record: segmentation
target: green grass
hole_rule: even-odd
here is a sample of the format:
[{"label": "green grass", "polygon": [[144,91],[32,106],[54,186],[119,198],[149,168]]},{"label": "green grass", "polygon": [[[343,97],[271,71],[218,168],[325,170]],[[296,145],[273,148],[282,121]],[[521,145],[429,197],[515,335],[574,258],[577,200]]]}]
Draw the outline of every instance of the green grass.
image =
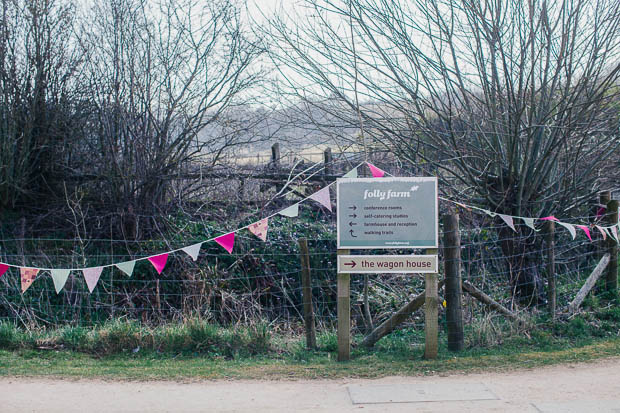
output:
[{"label": "green grass", "polygon": [[408,328],[397,331],[379,341],[373,350],[353,347],[351,362],[336,362],[337,347],[336,336],[333,332],[321,333],[317,336],[318,350],[305,350],[303,337],[272,335],[264,324],[248,327],[224,328],[197,319],[155,327],[144,326],[132,321],[114,321],[93,329],[81,327],[65,327],[54,330],[23,330],[6,323],[0,325],[0,376],[42,376],[142,380],[231,379],[258,379],[380,377],[390,375],[418,375],[455,372],[470,372],[534,367],[567,362],[582,362],[608,357],[620,357],[620,339],[619,334],[620,310],[613,308],[581,316],[565,322],[550,323],[543,318],[511,325],[500,318],[488,318],[466,328],[467,350],[453,354],[446,349],[445,334],[441,335],[439,358],[435,360],[423,360],[423,331]]},{"label": "green grass", "polygon": [[218,357],[179,355],[174,357],[155,353],[125,354],[101,357],[68,351],[19,350],[15,351],[0,350],[0,374],[7,376],[40,376],[140,380],[227,379],[286,379],[360,377],[370,378],[391,375],[423,375],[453,372],[497,371],[520,368],[530,368],[560,363],[583,362],[608,357],[620,356],[620,338],[599,340],[587,345],[565,348],[538,350],[513,348],[482,351],[468,351],[455,355],[442,349],[438,360],[422,360],[422,348],[414,348],[406,353],[354,350],[350,362],[335,362],[335,353],[322,351],[287,354],[229,359]]}]

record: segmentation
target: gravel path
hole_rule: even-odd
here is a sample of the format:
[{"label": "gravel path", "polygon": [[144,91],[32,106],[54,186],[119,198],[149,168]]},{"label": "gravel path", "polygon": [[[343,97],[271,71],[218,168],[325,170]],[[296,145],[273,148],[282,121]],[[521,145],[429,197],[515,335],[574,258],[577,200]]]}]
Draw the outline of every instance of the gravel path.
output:
[{"label": "gravel path", "polygon": [[[609,359],[596,362],[508,372],[442,376],[410,377],[393,377],[371,380],[358,379],[281,381],[252,381],[154,382],[116,382],[92,380],[70,380],[39,378],[0,378],[0,412],[284,412],[483,412],[487,411],[506,412],[620,412],[620,359]],[[389,392],[399,387],[402,396],[403,389],[407,389],[413,398],[424,399],[425,389],[448,397],[464,393],[462,389],[483,389],[493,398],[486,400],[383,403],[367,403],[378,394],[391,397]],[[355,395],[366,395],[364,404],[354,404]],[[474,391],[469,398],[477,397]]]}]

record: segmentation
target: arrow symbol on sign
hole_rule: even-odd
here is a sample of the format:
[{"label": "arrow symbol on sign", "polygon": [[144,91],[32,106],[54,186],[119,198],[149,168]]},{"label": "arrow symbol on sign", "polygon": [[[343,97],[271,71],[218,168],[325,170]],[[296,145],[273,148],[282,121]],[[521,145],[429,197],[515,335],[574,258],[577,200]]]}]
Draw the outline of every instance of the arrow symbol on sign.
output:
[{"label": "arrow symbol on sign", "polygon": [[354,231],[352,229],[349,231],[352,237],[358,237],[354,235]]},{"label": "arrow symbol on sign", "polygon": [[352,221],[348,223],[350,224],[348,225],[352,226],[357,225],[357,223],[353,223]]},{"label": "arrow symbol on sign", "polygon": [[353,261],[352,261],[348,263],[344,263],[345,266],[351,266],[349,267],[354,268],[356,265],[357,264]]},{"label": "arrow symbol on sign", "polygon": [[350,206],[349,209],[351,209],[355,211],[357,209],[356,206]]},{"label": "arrow symbol on sign", "polygon": [[357,216],[355,213],[347,216],[350,216],[348,217],[356,218]]}]

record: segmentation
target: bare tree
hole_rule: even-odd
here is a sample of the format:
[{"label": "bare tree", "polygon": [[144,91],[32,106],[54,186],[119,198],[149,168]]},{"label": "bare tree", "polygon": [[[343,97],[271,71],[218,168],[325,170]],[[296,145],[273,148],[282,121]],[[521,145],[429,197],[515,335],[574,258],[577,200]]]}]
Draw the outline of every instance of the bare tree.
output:
[{"label": "bare tree", "polygon": [[75,76],[81,65],[80,54],[73,41],[72,27],[76,9],[69,3],[56,0],[1,0],[0,5],[0,125],[0,205],[11,207],[47,198],[61,188],[58,176],[64,173],[69,154],[65,149],[76,136],[76,111],[72,104],[77,92]]},{"label": "bare tree", "polygon": [[[620,68],[620,3],[613,0],[516,1],[398,0],[305,0],[302,17],[282,15],[270,21],[268,33],[277,44],[271,57],[281,70],[283,87],[293,97],[308,102],[319,102],[322,95],[332,97],[324,109],[357,124],[358,102],[367,133],[414,165],[423,164],[426,172],[439,175],[444,193],[500,212],[522,216],[568,212],[587,202],[600,187],[600,170],[614,163],[620,141],[618,99]],[[520,257],[518,262],[510,262],[512,284],[521,295],[529,295],[541,282],[536,272],[524,271],[527,246],[507,241],[503,245],[506,255]]]},{"label": "bare tree", "polygon": [[219,130],[212,125],[225,121],[230,109],[242,103],[245,93],[258,79],[259,72],[249,67],[261,52],[260,47],[250,39],[244,31],[240,16],[241,5],[233,0],[206,2],[190,0],[166,0],[156,5],[144,0],[107,0],[94,4],[89,18],[85,22],[83,43],[88,55],[89,89],[93,94],[90,134],[86,140],[90,155],[89,160],[96,176],[102,179],[106,204],[114,204],[127,213],[152,212],[169,201],[171,184],[191,161],[207,155],[219,153],[238,142],[211,132]]}]

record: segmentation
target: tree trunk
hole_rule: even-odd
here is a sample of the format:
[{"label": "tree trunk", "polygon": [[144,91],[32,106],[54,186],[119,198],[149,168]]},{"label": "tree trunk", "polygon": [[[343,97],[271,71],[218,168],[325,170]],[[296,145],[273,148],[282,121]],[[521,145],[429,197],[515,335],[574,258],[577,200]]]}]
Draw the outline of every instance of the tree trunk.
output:
[{"label": "tree trunk", "polygon": [[512,293],[522,304],[527,306],[545,304],[546,300],[544,296],[544,284],[540,273],[539,266],[535,256],[535,245],[536,239],[533,237],[520,237],[510,228],[504,225],[499,231],[502,252],[505,258],[506,268],[506,275],[510,283]]}]

